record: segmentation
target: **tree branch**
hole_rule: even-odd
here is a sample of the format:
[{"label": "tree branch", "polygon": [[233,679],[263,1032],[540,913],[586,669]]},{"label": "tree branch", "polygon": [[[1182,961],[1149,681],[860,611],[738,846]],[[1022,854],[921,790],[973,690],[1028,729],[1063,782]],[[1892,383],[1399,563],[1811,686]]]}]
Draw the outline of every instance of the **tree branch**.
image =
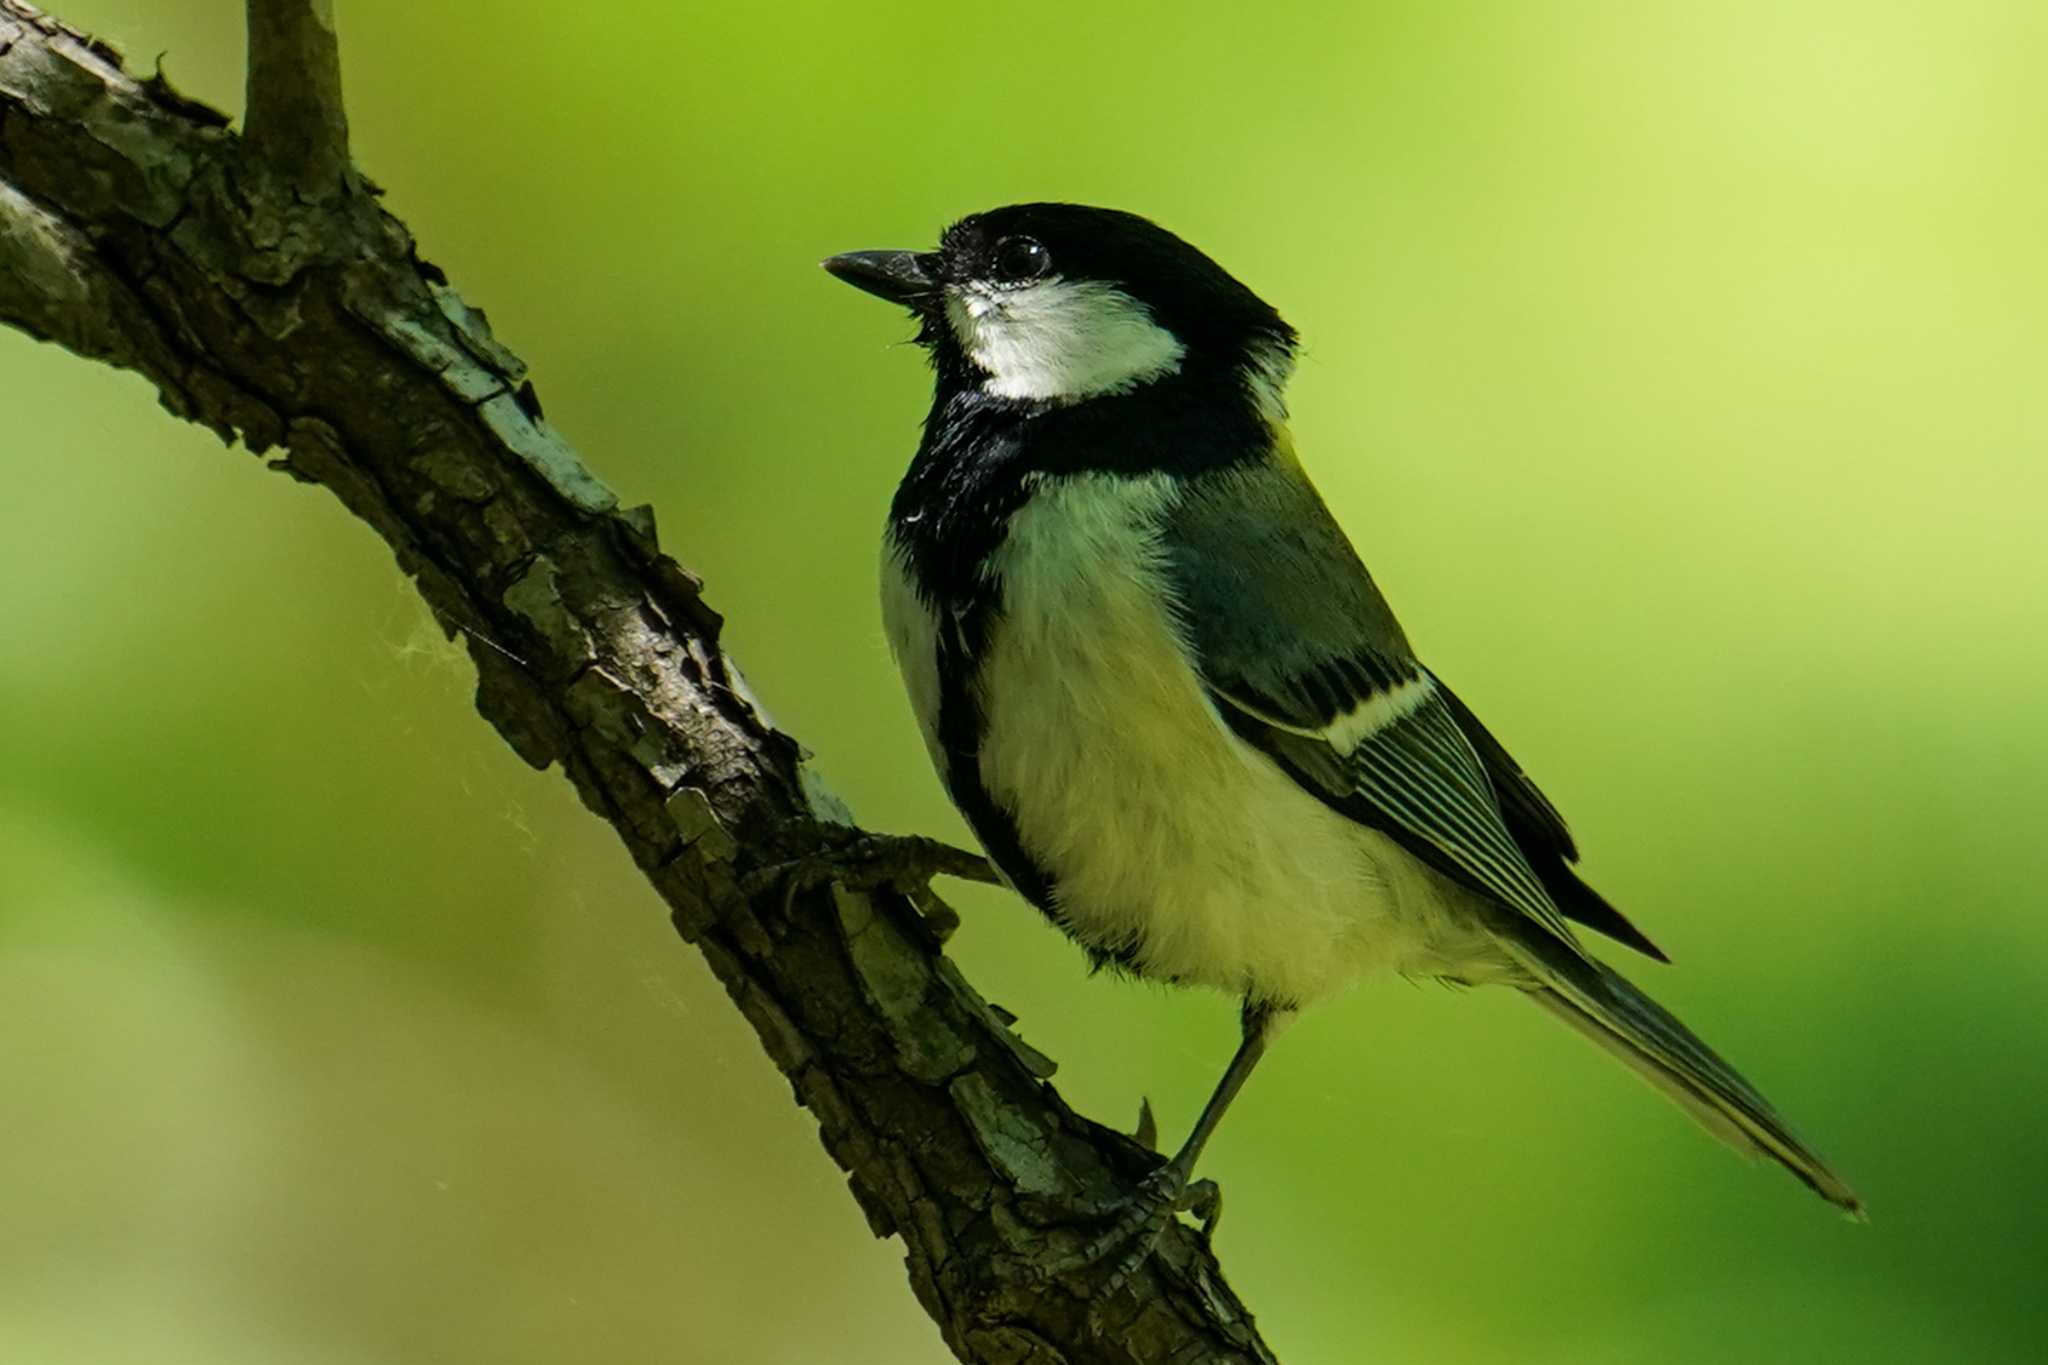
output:
[{"label": "tree branch", "polygon": [[693,577],[659,549],[650,509],[624,509],[545,419],[524,370],[348,167],[334,36],[326,0],[251,0],[249,135],[233,136],[223,115],[124,73],[118,55],[16,0],[0,0],[0,321],[151,380],[169,411],[273,457],[272,467],[325,486],[384,539],[446,630],[463,633],[478,673],[477,708],[529,764],[559,764],[588,808],[611,825],[810,1110],[876,1235],[901,1235],[913,1290],[955,1354],[969,1363],[1272,1361],[1201,1239],[1177,1223],[1139,1274],[1088,1322],[1101,1270],[1052,1275],[1046,1268],[1097,1230],[1091,1220],[1159,1160],[1134,1141],[1074,1114],[1045,1081],[1052,1065],[1019,1040],[942,953],[921,908],[944,912],[927,894],[776,878],[773,869],[834,858],[862,837],[805,767],[799,745],[766,721],[719,643],[720,622]]}]

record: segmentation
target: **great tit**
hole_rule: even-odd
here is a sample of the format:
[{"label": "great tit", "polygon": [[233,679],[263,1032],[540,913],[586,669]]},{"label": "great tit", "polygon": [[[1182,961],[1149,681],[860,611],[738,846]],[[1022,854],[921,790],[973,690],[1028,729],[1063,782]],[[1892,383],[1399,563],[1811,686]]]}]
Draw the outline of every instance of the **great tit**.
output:
[{"label": "great tit", "polygon": [[892,502],[882,544],[882,605],[887,634],[938,777],[1004,880],[1101,964],[1171,983],[1218,988],[1242,999],[1242,1042],[1183,1147],[1130,1197],[1119,1232],[1147,1248],[1167,1219],[1214,1189],[1190,1177],[1203,1146],[1275,1034],[1296,1011],[1376,974],[1510,987],[1621,1059],[1732,1148],[1777,1162],[1831,1203],[1860,1216],[1860,1200],[1748,1082],[1670,1014],[1586,950],[1574,923],[1664,962],[1662,951],[1573,871],[1579,853],[1561,815],[1469,708],[1415,656],[1401,626],[1296,458],[1284,401],[1297,335],[1274,309],[1191,244],[1130,212],[1032,202],[971,215],[945,230],[936,251],[859,251],[822,262],[836,278],[912,310],[937,379],[921,442]]}]

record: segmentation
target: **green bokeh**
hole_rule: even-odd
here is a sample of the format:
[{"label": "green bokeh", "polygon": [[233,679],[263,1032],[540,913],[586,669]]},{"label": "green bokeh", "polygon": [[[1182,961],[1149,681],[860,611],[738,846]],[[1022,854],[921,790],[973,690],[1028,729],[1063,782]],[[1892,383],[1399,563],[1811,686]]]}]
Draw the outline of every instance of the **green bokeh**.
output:
[{"label": "green bokeh", "polygon": [[[1293,398],[1303,455],[1424,649],[1572,816],[1595,879],[1679,961],[1637,974],[1742,1066],[1859,1185],[1875,1222],[1851,1227],[1776,1172],[1745,1169],[1606,1060],[1511,997],[1375,983],[1304,1019],[1264,1069],[1204,1163],[1230,1193],[1222,1253],[1283,1359],[1304,1362],[2037,1361],[2048,1355],[2046,1085],[2048,549],[2048,12],[2036,2],[1225,6],[339,4],[358,155],[433,257],[532,364],[550,416],[707,580],[753,683],[872,826],[965,837],[927,770],[878,632],[871,575],[879,517],[921,417],[926,378],[901,322],[814,270],[832,250],[923,243],[960,212],[1034,196],[1144,210],[1204,246],[1283,309],[1310,346]],[[1,334],[0,859],[0,1359],[42,1362],[938,1362],[944,1353],[773,1069],[615,846],[554,777],[528,773],[469,711],[467,662],[435,637],[380,546],[332,504],[163,417],[142,384]],[[1054,1057],[1073,1102],[1116,1120],[1149,1093],[1171,1139],[1190,1121],[1232,1041],[1229,1003],[1085,977],[1079,957],[1012,898],[962,889],[958,957]],[[239,106],[239,5],[219,0],[82,0],[57,7],[202,98]]]}]

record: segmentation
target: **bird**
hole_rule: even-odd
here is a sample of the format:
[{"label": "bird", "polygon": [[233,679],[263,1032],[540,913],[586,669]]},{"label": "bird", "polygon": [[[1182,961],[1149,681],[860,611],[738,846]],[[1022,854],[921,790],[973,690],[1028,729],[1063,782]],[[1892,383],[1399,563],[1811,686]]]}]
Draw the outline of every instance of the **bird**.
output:
[{"label": "bird", "polygon": [[1077,942],[1096,966],[1235,996],[1241,1004],[1239,1045],[1184,1144],[1131,1191],[1089,1257],[1123,1244],[1140,1258],[1174,1214],[1193,1211],[1212,1230],[1217,1190],[1192,1174],[1206,1143],[1275,1037],[1298,1012],[1365,979],[1390,975],[1513,989],[1620,1060],[1734,1150],[1775,1162],[1848,1215],[1863,1216],[1859,1197],[1732,1066],[1584,944],[1587,929],[1663,963],[1667,955],[1577,874],[1578,847],[1557,809],[1467,705],[1425,664],[1296,456],[1285,399],[1299,338],[1274,308],[1196,247],[1136,213],[1037,201],[970,214],[943,230],[935,249],[849,251],[821,262],[837,279],[910,311],[936,381],[921,439],[887,512],[880,563],[883,626],[938,778],[1003,882]]}]

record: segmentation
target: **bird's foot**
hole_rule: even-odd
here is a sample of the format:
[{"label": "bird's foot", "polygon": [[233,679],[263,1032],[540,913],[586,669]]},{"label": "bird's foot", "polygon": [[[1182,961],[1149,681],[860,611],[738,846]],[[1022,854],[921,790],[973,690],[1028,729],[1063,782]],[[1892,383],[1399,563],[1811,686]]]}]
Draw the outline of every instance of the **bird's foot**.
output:
[{"label": "bird's foot", "polygon": [[751,897],[779,885],[783,895],[783,909],[787,914],[797,894],[820,885],[835,884],[857,890],[893,889],[914,897],[941,943],[958,927],[958,917],[920,895],[932,877],[941,874],[997,885],[1000,879],[984,857],[924,836],[861,833],[820,852],[758,868],[742,880],[742,890]]},{"label": "bird's foot", "polygon": [[1110,1225],[1092,1239],[1046,1265],[1050,1274],[1061,1275],[1107,1265],[1108,1271],[1095,1288],[1090,1323],[1099,1329],[1101,1312],[1149,1256],[1169,1223],[1180,1213],[1192,1213],[1201,1223],[1201,1238],[1206,1245],[1221,1214],[1221,1189],[1208,1179],[1191,1181],[1179,1162],[1169,1162],[1155,1170],[1103,1215]]}]

